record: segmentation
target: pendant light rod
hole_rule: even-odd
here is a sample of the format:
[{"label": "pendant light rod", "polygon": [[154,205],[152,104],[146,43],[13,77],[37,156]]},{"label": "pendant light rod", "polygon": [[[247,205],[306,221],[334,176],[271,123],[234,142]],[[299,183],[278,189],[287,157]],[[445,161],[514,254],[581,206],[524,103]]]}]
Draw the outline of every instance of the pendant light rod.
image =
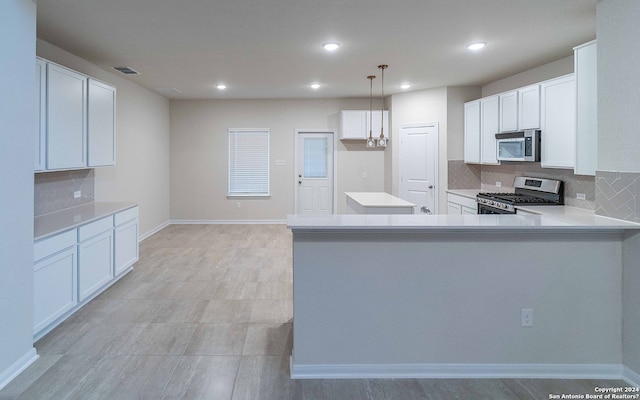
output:
[{"label": "pendant light rod", "polygon": [[373,99],[373,93],[372,89],[373,85],[373,81],[376,77],[377,76],[370,75],[366,78],[370,80],[370,111],[369,118],[370,116],[369,127],[369,137],[367,140],[367,147],[373,147],[374,145],[374,141],[372,135],[372,121]]},{"label": "pendant light rod", "polygon": [[377,67],[381,70],[381,123],[380,138],[378,144],[383,147],[386,147],[386,142],[384,136],[384,72],[389,66],[385,64],[382,64]]}]

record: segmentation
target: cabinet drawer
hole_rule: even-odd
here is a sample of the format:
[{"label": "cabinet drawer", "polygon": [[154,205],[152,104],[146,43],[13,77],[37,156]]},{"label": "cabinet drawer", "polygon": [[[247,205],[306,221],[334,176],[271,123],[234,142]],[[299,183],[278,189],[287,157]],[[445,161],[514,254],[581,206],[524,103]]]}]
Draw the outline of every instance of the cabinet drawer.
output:
[{"label": "cabinet drawer", "polygon": [[114,225],[117,226],[121,225],[121,224],[134,219],[138,218],[138,207],[136,206],[124,211],[115,214],[115,221]]},{"label": "cabinet drawer", "polygon": [[79,241],[81,242],[94,236],[105,231],[109,230],[113,228],[113,221],[112,216],[109,216],[85,225],[79,228]]},{"label": "cabinet drawer", "polygon": [[38,261],[48,256],[56,253],[77,244],[76,230],[72,229],[63,233],[58,234],[52,237],[40,240],[34,244],[34,262]]},{"label": "cabinet drawer", "polygon": [[461,205],[462,207],[466,207],[472,209],[476,209],[477,205],[475,199],[470,198],[450,193],[448,193],[448,198],[447,196],[448,201],[457,204]]}]

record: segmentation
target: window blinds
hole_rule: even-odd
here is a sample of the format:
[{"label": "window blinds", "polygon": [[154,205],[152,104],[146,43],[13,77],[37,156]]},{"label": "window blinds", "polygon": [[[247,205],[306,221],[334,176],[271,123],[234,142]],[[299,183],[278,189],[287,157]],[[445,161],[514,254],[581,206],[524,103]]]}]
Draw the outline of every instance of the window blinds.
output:
[{"label": "window blinds", "polygon": [[228,196],[269,196],[269,129],[228,129],[229,143]]}]

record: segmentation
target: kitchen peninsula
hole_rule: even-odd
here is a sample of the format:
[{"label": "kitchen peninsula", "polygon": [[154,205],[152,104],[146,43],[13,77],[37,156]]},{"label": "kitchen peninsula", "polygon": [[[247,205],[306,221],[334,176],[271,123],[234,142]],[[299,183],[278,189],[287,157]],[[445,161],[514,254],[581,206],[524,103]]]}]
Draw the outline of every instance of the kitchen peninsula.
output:
[{"label": "kitchen peninsula", "polygon": [[[622,320],[621,299],[623,266],[640,257],[640,224],[590,215],[547,216],[543,215],[334,215],[322,217],[288,216],[288,225],[293,233],[294,307],[291,373],[293,378],[508,377],[586,378],[620,377],[622,359]],[[523,327],[523,310],[532,310],[531,326]]]}]

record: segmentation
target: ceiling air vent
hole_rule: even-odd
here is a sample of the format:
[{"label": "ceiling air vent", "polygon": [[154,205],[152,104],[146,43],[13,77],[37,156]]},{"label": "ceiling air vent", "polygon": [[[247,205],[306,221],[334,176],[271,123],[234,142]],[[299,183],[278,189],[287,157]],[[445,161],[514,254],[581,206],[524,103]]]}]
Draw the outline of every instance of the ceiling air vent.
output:
[{"label": "ceiling air vent", "polygon": [[123,66],[114,66],[116,67],[111,67],[118,71],[124,74],[131,75],[139,75],[139,72],[136,71],[129,67]]}]

